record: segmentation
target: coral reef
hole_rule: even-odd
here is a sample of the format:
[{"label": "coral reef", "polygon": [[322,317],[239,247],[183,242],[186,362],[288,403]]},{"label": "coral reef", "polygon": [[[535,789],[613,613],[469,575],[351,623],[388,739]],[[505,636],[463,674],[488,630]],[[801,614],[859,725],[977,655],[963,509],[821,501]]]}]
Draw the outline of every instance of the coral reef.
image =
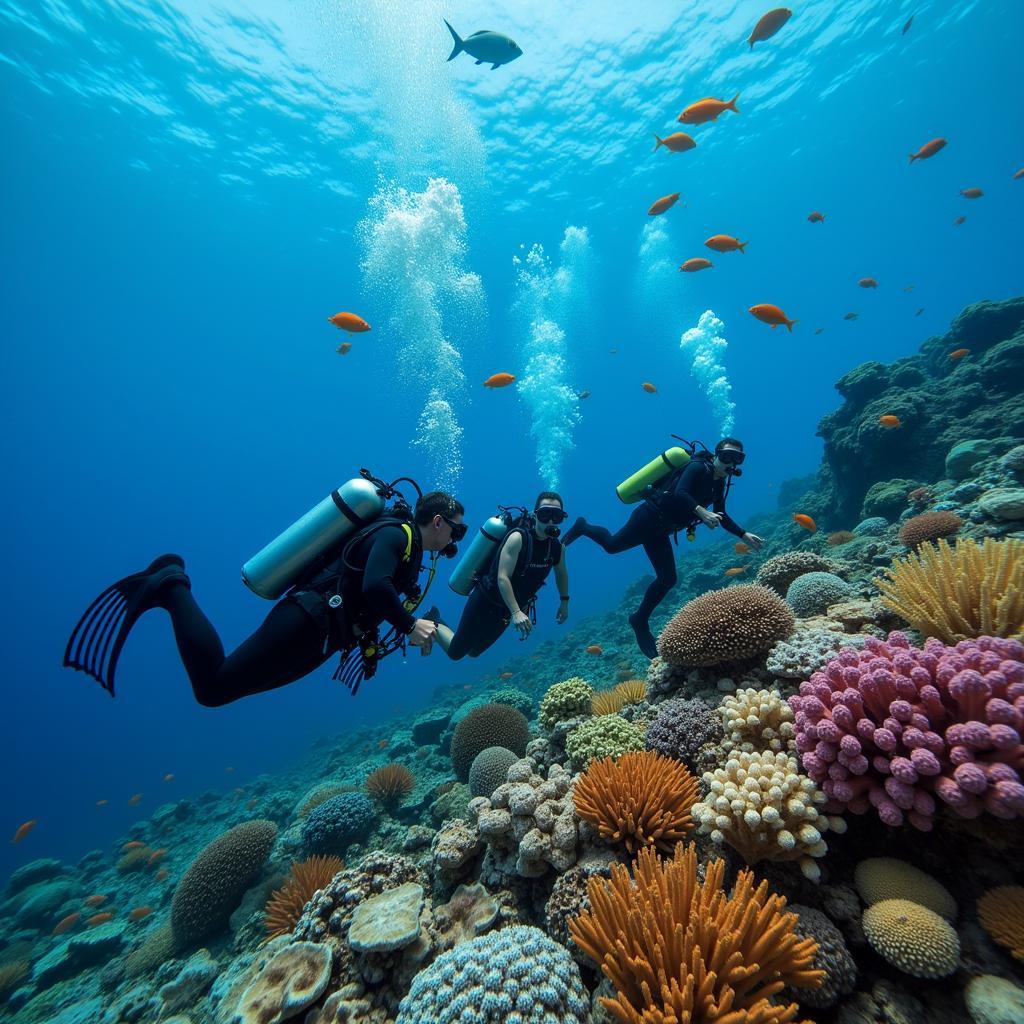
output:
[{"label": "coral reef", "polygon": [[798,631],[787,640],[779,641],[770,649],[765,667],[772,675],[789,679],[809,679],[812,674],[825,666],[842,647],[862,648],[865,639],[863,635],[838,633],[830,629],[813,628]]},{"label": "coral reef", "polygon": [[342,853],[350,842],[365,836],[374,828],[378,814],[370,798],[360,792],[349,792],[331,798],[318,806],[308,814],[303,822],[301,831],[303,847],[310,852],[330,855]]},{"label": "coral reef", "polygon": [[857,981],[857,968],[840,931],[823,912],[810,907],[792,903],[788,909],[799,918],[794,930],[798,937],[813,940],[818,947],[812,965],[812,969],[823,970],[825,977],[820,988],[807,988],[791,994],[804,1006],[814,1009],[827,1009],[835,1005],[839,998],[852,992]]},{"label": "coral reef", "polygon": [[266,906],[265,915],[265,925],[268,940],[292,932],[306,904],[318,890],[326,886],[337,873],[344,868],[344,862],[337,856],[315,856],[304,861],[292,864],[290,877],[284,886],[274,891]]},{"label": "coral reef", "polygon": [[722,721],[724,737],[721,746],[724,751],[770,751],[775,752],[792,750],[795,746],[793,721],[795,714],[777,690],[745,688],[723,698],[718,709]]},{"label": "coral reef", "polygon": [[506,704],[491,703],[474,708],[457,724],[451,740],[450,754],[456,777],[463,782],[468,781],[469,771],[476,756],[487,747],[501,746],[511,750],[519,756],[523,756],[530,735],[528,721],[521,712]]},{"label": "coral reef", "polygon": [[850,598],[850,588],[838,575],[826,572],[814,571],[802,574],[791,583],[786,592],[786,600],[797,616],[804,618],[825,613],[829,606]]},{"label": "coral reef", "polygon": [[939,510],[924,513],[914,516],[904,522],[898,533],[898,541],[907,548],[916,548],[925,543],[952,536],[959,532],[963,522],[959,516],[952,512],[944,510]]},{"label": "coral reef", "polygon": [[616,714],[623,708],[626,702],[622,694],[615,689],[596,691],[592,697],[591,710],[593,715],[598,716]]},{"label": "coral reef", "polygon": [[579,716],[591,714],[594,692],[590,684],[580,677],[572,677],[550,686],[541,701],[538,719],[541,728],[550,732],[559,722]]},{"label": "coral reef", "polygon": [[925,907],[950,921],[955,919],[957,911],[956,903],[947,889],[931,876],[905,861],[889,857],[873,857],[859,862],[855,870],[854,879],[858,891],[863,901],[869,906],[887,899],[904,898]]},{"label": "coral reef", "polygon": [[472,796],[490,796],[499,785],[506,781],[506,774],[511,765],[520,759],[519,755],[504,747],[492,746],[484,749],[473,760],[469,774],[469,791]]},{"label": "coral reef", "polygon": [[294,1017],[318,999],[329,982],[331,970],[331,956],[328,949],[314,942],[290,942],[276,949],[250,986],[243,992],[232,1017],[233,1024],[278,1024]]},{"label": "coral reef", "polygon": [[940,978],[953,973],[959,967],[960,945],[956,932],[941,916],[923,906],[905,899],[887,899],[872,905],[864,911],[862,922],[865,935],[874,949],[890,963],[905,973],[918,978]]},{"label": "coral reef", "polygon": [[722,740],[722,725],[720,716],[708,704],[698,699],[674,698],[657,705],[656,716],[648,723],[646,731],[646,746],[662,755],[684,762],[693,772],[701,774],[710,767],[707,763],[720,755],[719,745]]},{"label": "coral reef", "polygon": [[393,808],[403,801],[414,789],[416,780],[414,774],[402,764],[393,762],[376,769],[367,775],[365,782],[365,789],[368,794],[387,808]]},{"label": "coral reef", "polygon": [[644,731],[640,726],[613,715],[587,719],[567,735],[566,749],[574,769],[583,770],[595,758],[618,757],[629,751],[639,751],[644,749]]},{"label": "coral reef", "polygon": [[[783,598],[792,584],[800,576],[809,572],[822,572],[835,573],[839,567],[832,561],[810,551],[789,551],[769,558],[760,566],[754,579],[755,583],[769,588]],[[883,520],[883,528],[889,525]]]},{"label": "coral reef", "polygon": [[983,927],[996,942],[1010,951],[1015,959],[1024,961],[1024,887],[1016,886],[999,886],[985,892],[978,901],[978,917]]}]

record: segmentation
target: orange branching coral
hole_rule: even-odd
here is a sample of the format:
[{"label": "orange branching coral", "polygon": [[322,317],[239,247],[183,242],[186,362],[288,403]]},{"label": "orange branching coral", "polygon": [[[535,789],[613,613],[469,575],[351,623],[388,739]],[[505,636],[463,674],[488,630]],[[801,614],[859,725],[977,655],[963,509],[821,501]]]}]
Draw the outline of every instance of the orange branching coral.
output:
[{"label": "orange branching coral", "polygon": [[661,860],[650,847],[640,851],[634,863],[634,880],[625,865],[612,865],[610,882],[596,876],[587,884],[591,908],[569,922],[570,935],[576,944],[599,965],[617,992],[616,998],[601,997],[600,1002],[622,1024],[791,1024],[799,1011],[796,1003],[775,1004],[774,997],[786,986],[819,988],[826,972],[812,969],[818,943],[796,936],[797,915],[784,912],[785,898],[767,893],[767,881],[755,887],[753,873],[740,870],[731,897],[721,889],[726,863],[718,858],[707,865],[704,883],[698,880],[695,846],[678,845],[672,860]]},{"label": "orange branching coral", "polygon": [[952,511],[940,510],[927,512],[912,517],[905,522],[898,533],[898,541],[908,548],[916,548],[923,543],[951,536],[958,532],[963,523],[962,519]]},{"label": "orange branching coral", "polygon": [[978,902],[978,916],[982,925],[995,942],[1008,949],[1015,959],[1024,961],[1024,886],[999,886],[984,893]]},{"label": "orange branching coral", "polygon": [[334,856],[315,856],[302,862],[292,863],[291,876],[282,888],[273,892],[265,907],[266,942],[277,936],[291,933],[303,911],[305,905],[319,889],[324,888],[338,872],[344,869],[345,865],[341,858]]},{"label": "orange branching coral", "polygon": [[653,751],[623,753],[616,762],[611,757],[592,761],[576,782],[574,789],[574,805],[579,816],[594,825],[606,842],[624,845],[631,854],[639,848],[653,845],[669,853],[695,826],[690,811],[698,796],[698,781],[682,763]]},{"label": "orange branching coral", "polygon": [[852,532],[848,530],[841,530],[830,533],[827,538],[829,545],[834,546],[840,546],[848,543],[856,539],[856,535]]},{"label": "orange branching coral", "polygon": [[592,714],[596,716],[615,714],[624,706],[625,701],[622,695],[615,689],[594,692],[592,699]]},{"label": "orange branching coral", "polygon": [[415,776],[408,768],[396,762],[392,762],[370,773],[366,778],[365,787],[368,794],[386,805],[396,805],[412,791],[415,785]]},{"label": "orange branching coral", "polygon": [[647,685],[644,680],[633,678],[627,678],[616,686],[613,690],[621,694],[626,704],[639,703],[647,699]]}]

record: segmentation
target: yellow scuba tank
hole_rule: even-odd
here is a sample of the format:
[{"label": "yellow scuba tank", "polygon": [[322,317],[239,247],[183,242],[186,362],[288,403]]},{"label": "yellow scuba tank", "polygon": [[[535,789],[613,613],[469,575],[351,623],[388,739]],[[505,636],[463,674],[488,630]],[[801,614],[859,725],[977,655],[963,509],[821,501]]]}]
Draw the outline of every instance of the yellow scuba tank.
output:
[{"label": "yellow scuba tank", "polygon": [[623,503],[634,503],[642,499],[644,488],[661,480],[674,470],[686,466],[692,457],[683,447],[675,446],[665,451],[617,486],[616,494]]}]

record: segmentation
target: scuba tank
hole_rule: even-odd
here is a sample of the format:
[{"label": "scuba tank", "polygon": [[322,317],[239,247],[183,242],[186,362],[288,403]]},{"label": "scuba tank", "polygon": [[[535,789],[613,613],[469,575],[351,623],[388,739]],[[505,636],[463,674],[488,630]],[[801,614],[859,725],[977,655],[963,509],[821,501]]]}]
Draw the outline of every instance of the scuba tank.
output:
[{"label": "scuba tank", "polygon": [[364,468],[359,478],[349,480],[333,491],[246,562],[242,568],[242,580],[255,594],[274,601],[284,594],[318,558],[351,533],[379,517],[385,506],[385,496],[378,482]]},{"label": "scuba tank", "polygon": [[665,451],[617,486],[616,493],[621,501],[628,504],[642,500],[645,487],[656,483],[675,470],[688,464],[692,456],[685,448],[675,446]]},{"label": "scuba tank", "polygon": [[499,514],[489,517],[481,527],[450,576],[449,585],[454,592],[467,597],[479,579],[487,570],[497,548],[514,524],[512,515],[506,510],[501,510]]}]

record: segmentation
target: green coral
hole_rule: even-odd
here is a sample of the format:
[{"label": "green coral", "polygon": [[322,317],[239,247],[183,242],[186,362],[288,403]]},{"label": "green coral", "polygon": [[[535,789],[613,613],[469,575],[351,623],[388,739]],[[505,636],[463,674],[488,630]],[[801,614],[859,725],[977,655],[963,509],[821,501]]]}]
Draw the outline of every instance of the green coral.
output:
[{"label": "green coral", "polygon": [[591,760],[608,757],[617,758],[627,752],[645,750],[645,733],[641,727],[616,715],[607,715],[586,720],[566,737],[566,748],[574,768],[578,771],[585,770]]},{"label": "green coral", "polygon": [[534,708],[534,700],[522,690],[512,687],[507,687],[498,690],[490,695],[491,702],[509,705],[517,709],[528,718],[532,716]]},{"label": "green coral", "polygon": [[572,677],[555,684],[548,689],[541,701],[539,715],[539,723],[543,729],[550,731],[558,722],[581,715],[590,715],[594,692],[590,684],[580,677]]}]

